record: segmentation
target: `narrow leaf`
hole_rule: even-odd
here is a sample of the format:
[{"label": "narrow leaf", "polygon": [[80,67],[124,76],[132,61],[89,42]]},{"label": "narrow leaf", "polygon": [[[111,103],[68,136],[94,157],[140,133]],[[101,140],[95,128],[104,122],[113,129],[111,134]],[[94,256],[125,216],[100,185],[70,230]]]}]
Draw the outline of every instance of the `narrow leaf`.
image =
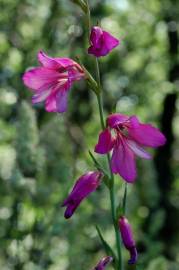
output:
[{"label": "narrow leaf", "polygon": [[99,237],[102,243],[104,249],[107,255],[112,256],[114,258],[113,263],[116,265],[118,262],[117,258],[114,252],[107,242],[105,241],[100,230],[98,226],[96,224],[96,229]]}]

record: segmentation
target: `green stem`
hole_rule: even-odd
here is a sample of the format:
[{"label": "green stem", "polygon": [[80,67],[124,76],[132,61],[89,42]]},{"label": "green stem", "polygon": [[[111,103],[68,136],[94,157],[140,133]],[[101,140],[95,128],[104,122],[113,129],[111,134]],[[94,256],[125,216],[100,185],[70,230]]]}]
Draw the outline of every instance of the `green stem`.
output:
[{"label": "green stem", "polygon": [[87,21],[88,33],[88,37],[90,41],[90,36],[91,24],[91,20],[90,9],[88,0],[86,0],[87,10]]},{"label": "green stem", "polygon": [[126,208],[127,194],[127,183],[125,183],[125,187],[123,199],[123,206],[122,207],[124,216],[126,213]]},{"label": "green stem", "polygon": [[[118,262],[117,269],[115,270],[122,270],[123,268],[122,260],[121,247],[121,242],[120,235],[117,222],[116,213],[115,201],[114,182],[114,176],[111,169],[110,160],[110,155],[108,152],[107,156],[107,160],[110,173],[110,182],[111,180],[110,190],[109,188],[110,195],[111,211],[113,224],[115,232],[116,243],[118,256]],[[99,110],[101,126],[103,130],[105,129],[103,109],[102,94],[101,84],[100,79],[100,74],[98,60],[96,57],[96,75],[99,89],[99,93],[97,94],[97,98]]]},{"label": "green stem", "polygon": [[[109,191],[110,193],[111,211],[112,215],[112,219],[115,232],[116,244],[117,247],[118,261],[117,269],[115,270],[123,270],[122,258],[121,249],[121,239],[118,227],[116,213],[115,199],[114,184],[114,176],[111,169],[110,160],[110,154],[107,154],[107,160],[110,173],[110,179],[111,183]],[[100,118],[101,126],[103,130],[105,129],[105,125],[103,109],[102,92],[100,78],[100,73],[98,60],[97,58],[95,59],[96,75],[98,86],[98,93],[96,93],[98,103]],[[88,35],[90,41],[91,20],[90,15],[90,9],[88,0],[86,0],[87,10],[87,19]]]}]

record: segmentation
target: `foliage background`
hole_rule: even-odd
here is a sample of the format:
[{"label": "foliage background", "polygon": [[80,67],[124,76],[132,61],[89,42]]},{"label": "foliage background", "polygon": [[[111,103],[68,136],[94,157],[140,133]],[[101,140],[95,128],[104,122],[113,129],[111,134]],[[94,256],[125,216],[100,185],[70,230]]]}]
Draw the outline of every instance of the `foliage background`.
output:
[{"label": "foliage background", "polygon": [[[0,269],[5,270],[17,269],[30,270],[68,270],[91,269],[104,253],[94,227],[95,223],[100,225],[106,239],[113,245],[114,240],[109,209],[109,200],[106,188],[102,186],[83,203],[73,217],[67,221],[63,218],[63,209],[59,206],[67,195],[75,179],[86,170],[94,168],[88,156],[88,150],[94,147],[100,127],[94,95],[90,93],[83,82],[76,85],[70,94],[68,114],[61,115],[45,113],[42,104],[32,108],[30,100],[31,94],[22,83],[21,77],[26,68],[37,65],[36,55],[38,50],[42,49],[52,56],[79,56],[93,73],[93,59],[86,54],[87,43],[85,21],[79,8],[68,0],[0,0],[0,52],[1,56],[0,67],[0,212]],[[108,56],[100,60],[106,114],[112,112],[116,103],[118,112],[139,115],[141,120],[152,123],[161,128],[167,137],[167,145],[154,152],[154,161],[138,161],[138,178],[135,185],[129,187],[127,215],[133,226],[140,256],[138,270],[175,270],[179,269],[179,255],[178,251],[179,235],[179,146],[179,100],[177,99],[179,80],[178,37],[179,23],[179,2],[175,0],[128,0],[94,1],[90,0],[94,25],[100,20],[101,26],[123,40],[121,46]],[[121,197],[125,183],[116,176],[116,190],[119,201]],[[124,250],[125,262],[129,256]]]}]

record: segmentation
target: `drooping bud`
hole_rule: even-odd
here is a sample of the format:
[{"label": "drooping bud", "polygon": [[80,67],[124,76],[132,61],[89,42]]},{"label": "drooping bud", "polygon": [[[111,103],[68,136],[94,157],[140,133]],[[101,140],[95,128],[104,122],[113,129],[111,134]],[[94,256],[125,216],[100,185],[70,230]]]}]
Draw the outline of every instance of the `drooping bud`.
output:
[{"label": "drooping bud", "polygon": [[66,210],[64,215],[66,219],[70,218],[73,214],[76,209],[80,204],[83,199],[85,198],[91,193],[96,190],[96,189],[99,185],[103,176],[103,174],[99,171],[90,171],[80,177],[75,184],[71,192],[67,198],[63,203],[62,206],[65,207],[66,205]]},{"label": "drooping bud", "polygon": [[119,227],[123,243],[127,250],[129,250],[130,254],[130,261],[129,259],[128,264],[135,264],[137,260],[137,251],[135,241],[133,237],[133,234],[131,226],[128,221],[126,217],[125,216],[121,216],[119,219]]}]

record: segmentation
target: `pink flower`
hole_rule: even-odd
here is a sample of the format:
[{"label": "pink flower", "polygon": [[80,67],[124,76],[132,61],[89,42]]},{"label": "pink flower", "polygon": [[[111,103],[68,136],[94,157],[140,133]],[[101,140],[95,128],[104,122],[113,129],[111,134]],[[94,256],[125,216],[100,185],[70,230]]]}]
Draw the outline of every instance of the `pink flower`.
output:
[{"label": "pink flower", "polygon": [[80,65],[71,59],[69,58],[54,58],[47,56],[44,52],[40,51],[38,54],[38,59],[41,65],[40,67],[34,68],[24,73],[23,77],[23,81],[26,86],[33,90],[34,94],[32,98],[32,102],[33,104],[45,101],[45,105],[46,111],[51,112],[57,112],[61,113],[67,111],[67,96],[73,82],[80,80],[84,77],[84,72]]},{"label": "pink flower", "polygon": [[96,55],[94,56],[99,57],[107,55],[111,50],[119,45],[120,41],[114,37],[109,33],[105,31],[103,31],[100,27],[96,26],[94,26],[91,31],[90,38],[91,45],[88,49],[88,53],[91,54]]},{"label": "pink flower", "polygon": [[135,264],[137,260],[137,251],[135,241],[133,237],[132,229],[126,217],[122,216],[119,220],[119,227],[124,246],[129,250],[131,258],[130,259],[128,262],[130,264]]},{"label": "pink flower", "polygon": [[76,209],[84,198],[88,196],[91,192],[95,191],[98,186],[99,186],[102,176],[103,176],[101,172],[97,171],[91,171],[83,175],[78,179],[69,195],[65,200],[62,205],[63,207],[65,206],[67,207],[64,215],[67,219],[71,217]]},{"label": "pink flower", "polygon": [[114,259],[110,256],[105,256],[107,257],[102,258],[95,268],[92,270],[104,270],[109,263],[112,263],[110,262]]},{"label": "pink flower", "polygon": [[[165,144],[166,140],[164,135],[156,128],[149,124],[140,123],[136,116],[128,116],[116,113],[108,116],[107,121],[107,128],[100,133],[98,142],[95,148],[95,152],[101,154],[105,154],[113,150],[111,162],[112,173],[118,174],[122,177],[128,182],[133,182],[136,178],[136,166],[135,157],[137,156],[146,159],[151,159],[151,155],[145,151],[143,147],[152,147],[154,148]],[[112,135],[111,131],[114,131],[115,136]]]}]

